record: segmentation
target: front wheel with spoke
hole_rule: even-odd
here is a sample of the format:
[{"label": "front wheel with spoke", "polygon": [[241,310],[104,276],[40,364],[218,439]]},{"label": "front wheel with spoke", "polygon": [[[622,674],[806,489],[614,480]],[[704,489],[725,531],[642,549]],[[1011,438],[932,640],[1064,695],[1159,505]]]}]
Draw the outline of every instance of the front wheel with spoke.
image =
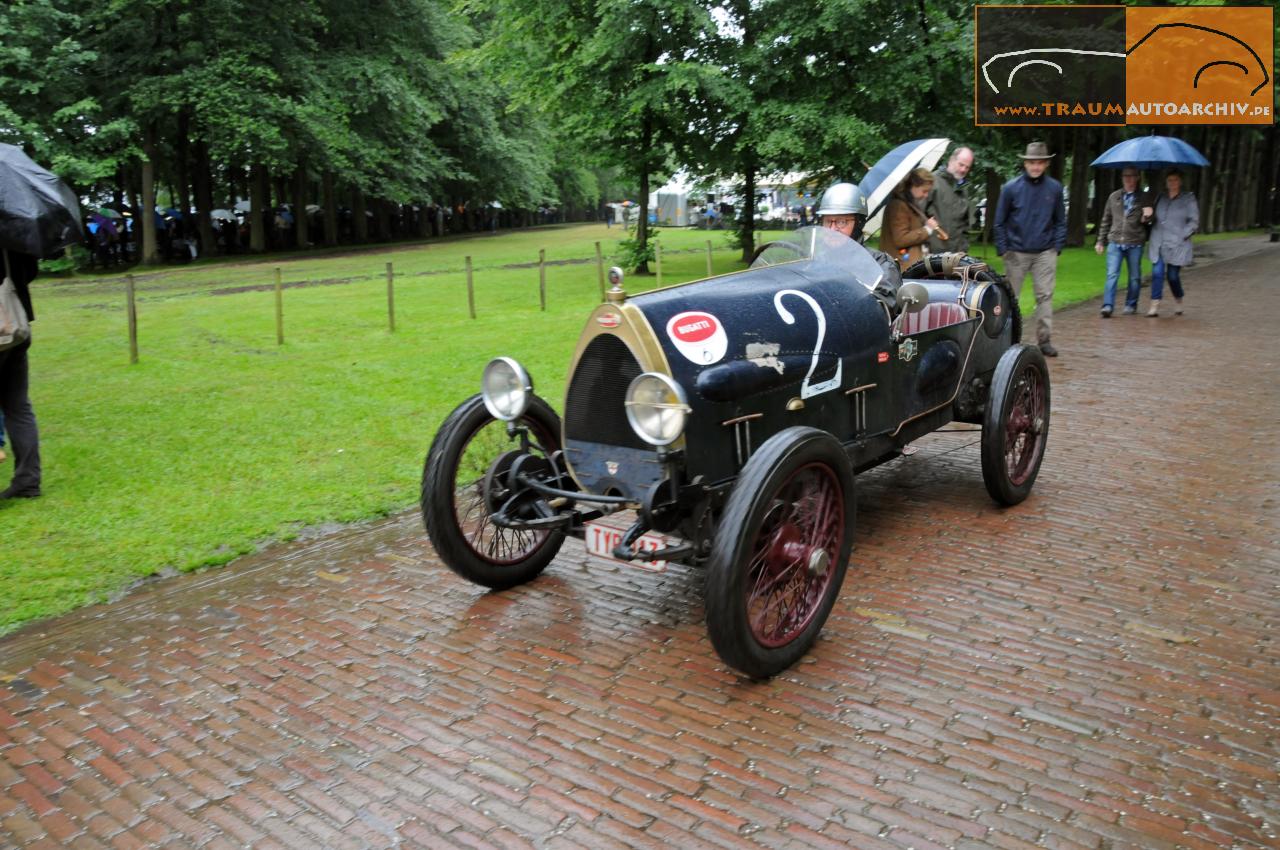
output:
[{"label": "front wheel with spoke", "polygon": [[769,438],[748,461],[731,493],[718,529],[706,581],[706,608],[709,637],[723,661],[751,677],[763,678],[787,669],[811,647],[831,611],[844,578],[852,542],[854,512],[853,473],[843,448],[830,434],[813,428],[790,427]]},{"label": "front wheel with spoke", "polygon": [[[495,501],[493,467],[510,466],[521,444],[508,433],[507,423],[494,419],[478,394],[463,402],[441,425],[425,461],[420,502],[426,530],[438,554],[450,569],[472,582],[499,590],[532,580],[548,565],[563,543],[564,533],[553,529],[523,530],[500,527],[492,522]],[[528,433],[532,451],[545,458],[559,449],[560,420],[549,406],[536,395],[516,425]]]},{"label": "front wheel with spoke", "polygon": [[1047,444],[1050,413],[1050,386],[1048,369],[1043,355],[1037,347],[1017,344],[1005,352],[998,363],[992,380],[983,423],[981,450],[983,477],[988,493],[999,503],[1008,507],[1022,502],[1029,494],[1038,474]]}]

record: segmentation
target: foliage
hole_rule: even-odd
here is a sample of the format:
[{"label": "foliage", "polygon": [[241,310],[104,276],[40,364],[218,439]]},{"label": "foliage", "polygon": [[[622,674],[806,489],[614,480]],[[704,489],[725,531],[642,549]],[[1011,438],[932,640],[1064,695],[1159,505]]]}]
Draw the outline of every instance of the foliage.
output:
[{"label": "foliage", "polygon": [[617,255],[623,268],[647,268],[647,264],[654,261],[656,256],[656,239],[659,232],[655,229],[649,229],[648,234],[648,239],[642,240],[638,237],[620,240],[617,247]]}]

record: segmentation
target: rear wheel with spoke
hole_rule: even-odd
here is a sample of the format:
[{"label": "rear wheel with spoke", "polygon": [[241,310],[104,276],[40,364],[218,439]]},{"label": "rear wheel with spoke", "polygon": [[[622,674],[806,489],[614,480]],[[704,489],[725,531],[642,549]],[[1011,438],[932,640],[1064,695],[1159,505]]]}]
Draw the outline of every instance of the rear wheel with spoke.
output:
[{"label": "rear wheel with spoke", "polygon": [[[496,482],[518,455],[519,442],[509,435],[507,424],[488,413],[479,394],[462,403],[442,424],[425,461],[420,502],[426,529],[438,554],[450,569],[471,581],[497,590],[525,582],[537,576],[558,552],[565,535],[557,530],[521,530],[495,526],[491,516],[509,494],[500,492]],[[535,453],[548,455],[559,449],[560,421],[543,400],[534,397],[527,411],[516,424],[527,430]]]},{"label": "rear wheel with spoke", "polygon": [[842,447],[831,435],[817,429],[794,427],[775,434],[755,453],[744,468],[730,496],[717,533],[706,584],[706,608],[709,635],[718,653],[729,664],[752,677],[767,677],[789,667],[811,647],[835,603],[846,571],[853,533],[853,472]]}]

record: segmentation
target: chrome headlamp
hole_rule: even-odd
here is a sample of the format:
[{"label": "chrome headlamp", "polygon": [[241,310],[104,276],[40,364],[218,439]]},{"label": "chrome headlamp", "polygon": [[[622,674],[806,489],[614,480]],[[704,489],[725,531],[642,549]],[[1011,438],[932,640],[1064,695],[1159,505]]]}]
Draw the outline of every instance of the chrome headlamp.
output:
[{"label": "chrome headlamp", "polygon": [[519,418],[526,410],[532,397],[533,387],[532,379],[521,365],[512,358],[499,357],[489,361],[484,370],[482,380],[482,399],[486,408],[495,418],[506,421],[513,421]]},{"label": "chrome headlamp", "polygon": [[632,428],[641,439],[654,446],[666,446],[678,439],[684,432],[691,409],[682,388],[669,377],[660,373],[648,372],[638,376],[630,383],[625,396],[626,415]]}]

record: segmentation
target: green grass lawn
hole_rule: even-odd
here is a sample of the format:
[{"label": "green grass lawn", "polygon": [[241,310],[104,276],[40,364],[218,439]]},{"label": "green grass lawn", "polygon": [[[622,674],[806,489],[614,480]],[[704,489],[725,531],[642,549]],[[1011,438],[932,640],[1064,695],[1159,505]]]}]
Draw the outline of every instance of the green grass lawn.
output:
[{"label": "green grass lawn", "polygon": [[[587,311],[599,301],[594,243],[602,241],[608,265],[622,231],[598,225],[568,225],[513,233],[238,263],[216,262],[138,274],[140,363],[129,365],[122,276],[41,279],[32,287],[38,318],[31,358],[31,392],[40,427],[45,496],[0,504],[0,542],[7,556],[0,570],[0,633],[117,594],[145,576],[218,564],[321,523],[358,521],[401,510],[415,502],[422,462],[435,429],[454,405],[477,390],[481,366],[499,353],[516,357],[532,372],[539,392],[559,409],[569,360]],[[662,230],[664,285],[706,276],[705,242],[712,239],[716,274],[742,267],[726,232]],[[1089,249],[1072,249],[1061,257],[1056,303],[1064,306],[1101,293],[1100,260]],[[329,285],[295,286],[284,291],[285,345],[276,345],[273,291],[236,288],[270,285],[278,265],[286,282],[335,281]],[[385,272],[385,262],[394,262],[397,331],[388,331]],[[463,267],[466,255],[474,257],[477,319],[469,319]],[[547,310],[539,310],[537,265],[538,250],[547,249],[547,267]],[[630,276],[626,288],[634,293],[655,286],[656,278]],[[0,484],[11,476],[12,460],[0,465]]]}]

